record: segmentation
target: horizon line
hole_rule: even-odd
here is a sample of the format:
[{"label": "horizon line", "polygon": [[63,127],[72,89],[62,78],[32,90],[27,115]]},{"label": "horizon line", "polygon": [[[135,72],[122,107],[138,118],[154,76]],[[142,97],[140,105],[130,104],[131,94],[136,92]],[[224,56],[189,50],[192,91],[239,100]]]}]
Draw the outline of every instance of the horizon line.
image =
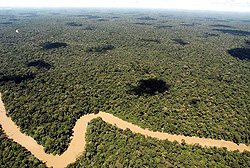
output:
[{"label": "horizon line", "polygon": [[231,10],[207,9],[199,9],[181,8],[176,8],[152,7],[143,7],[133,6],[135,7],[130,6],[126,7],[127,6],[0,6],[0,10],[9,10],[13,8],[107,8],[105,9],[111,8],[115,9],[115,8],[132,9],[151,9],[151,10],[155,9],[166,10],[180,10],[195,11],[199,11],[216,12],[228,12],[245,13],[250,13],[250,11]]}]

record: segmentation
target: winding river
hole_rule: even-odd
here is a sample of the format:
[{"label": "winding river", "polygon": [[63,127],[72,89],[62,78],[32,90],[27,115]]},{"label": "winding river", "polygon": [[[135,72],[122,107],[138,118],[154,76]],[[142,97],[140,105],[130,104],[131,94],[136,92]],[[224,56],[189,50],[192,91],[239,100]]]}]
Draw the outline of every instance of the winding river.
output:
[{"label": "winding river", "polygon": [[193,144],[197,143],[203,146],[208,146],[225,147],[229,150],[233,151],[234,150],[244,151],[245,150],[250,151],[250,147],[243,144],[238,145],[234,143],[229,141],[208,139],[208,138],[189,137],[185,136],[168,134],[169,133],[153,132],[139,127],[128,122],[122,120],[116,117],[111,114],[103,112],[99,112],[98,114],[91,114],[85,115],[78,119],[73,129],[74,133],[73,132],[73,137],[68,149],[61,155],[45,154],[43,146],[37,144],[37,142],[31,137],[27,135],[20,132],[20,130],[11,119],[10,117],[7,117],[5,108],[1,98],[1,92],[0,94],[0,123],[8,137],[12,139],[24,147],[31,152],[34,156],[43,161],[45,161],[47,166],[52,166],[55,168],[61,168],[65,167],[70,163],[74,162],[84,149],[86,143],[85,140],[86,127],[88,122],[97,117],[101,117],[105,122],[115,125],[119,128],[123,129],[123,130],[127,128],[134,132],[153,137],[160,139],[167,139],[170,141],[175,141],[181,142],[183,138],[187,144]]}]

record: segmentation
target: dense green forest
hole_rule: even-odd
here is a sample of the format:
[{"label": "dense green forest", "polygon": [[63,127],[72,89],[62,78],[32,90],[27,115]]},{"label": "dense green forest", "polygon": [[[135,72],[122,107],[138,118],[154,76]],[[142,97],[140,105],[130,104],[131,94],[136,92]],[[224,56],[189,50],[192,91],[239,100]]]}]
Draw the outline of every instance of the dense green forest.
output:
[{"label": "dense green forest", "polygon": [[17,167],[28,168],[34,167],[39,168],[44,168],[46,167],[45,164],[40,161],[36,158],[26,149],[20,145],[7,138],[7,137],[3,131],[1,125],[0,126],[0,167],[3,168],[13,168]]},{"label": "dense green forest", "polygon": [[161,168],[170,167],[211,167],[230,168],[249,167],[250,163],[250,152],[245,152],[241,153],[237,151],[231,152],[228,151],[224,148],[203,148],[198,145],[187,145],[184,141],[180,144],[177,142],[171,142],[167,140],[158,140],[154,138],[144,136],[140,134],[133,134],[129,129],[123,130],[119,129],[116,127],[106,123],[100,118],[98,118],[91,121],[89,124],[86,135],[86,149],[75,163],[68,165],[68,168],[83,167],[114,167],[118,168],[127,167],[163,167]]},{"label": "dense green forest", "polygon": [[62,9],[13,9],[0,11],[0,89],[8,114],[21,130],[34,138],[38,143],[43,145],[48,153],[61,154],[67,149],[73,127],[77,119],[83,115],[101,110],[111,113],[120,118],[145,128],[176,134],[222,139],[239,143],[249,144],[250,134],[249,114],[250,104],[250,62],[249,53],[250,29],[249,14],[204,12],[124,9],[91,9],[87,8],[77,9],[60,8]]}]

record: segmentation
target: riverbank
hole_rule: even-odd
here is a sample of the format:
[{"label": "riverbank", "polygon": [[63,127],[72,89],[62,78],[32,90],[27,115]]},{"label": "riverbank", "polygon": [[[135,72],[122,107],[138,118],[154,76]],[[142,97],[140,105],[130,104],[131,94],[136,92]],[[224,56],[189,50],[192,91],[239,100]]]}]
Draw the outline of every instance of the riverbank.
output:
[{"label": "riverbank", "polygon": [[59,168],[66,167],[70,163],[74,162],[79,154],[83,151],[86,143],[85,140],[85,135],[88,122],[97,117],[101,117],[105,122],[115,125],[119,128],[123,129],[127,128],[134,132],[153,137],[160,139],[167,139],[170,141],[176,141],[180,142],[184,139],[187,144],[194,144],[196,143],[202,146],[206,146],[213,147],[211,146],[221,147],[225,147],[229,150],[233,151],[234,150],[238,150],[242,152],[245,150],[250,151],[250,147],[243,144],[238,145],[234,143],[229,141],[208,139],[208,138],[189,137],[178,135],[174,135],[166,133],[157,132],[153,132],[146,129],[141,128],[128,122],[122,120],[116,117],[111,114],[103,112],[99,112],[98,114],[90,114],[83,116],[79,119],[77,121],[73,129],[74,133],[73,132],[73,137],[68,149],[61,155],[57,155],[47,154],[44,151],[43,146],[39,145],[33,138],[20,132],[20,130],[11,119],[10,117],[7,117],[5,108],[1,98],[1,92],[0,94],[0,122],[7,136],[24,147],[31,152],[34,156],[43,161],[45,161],[47,166],[52,166],[55,168]]}]

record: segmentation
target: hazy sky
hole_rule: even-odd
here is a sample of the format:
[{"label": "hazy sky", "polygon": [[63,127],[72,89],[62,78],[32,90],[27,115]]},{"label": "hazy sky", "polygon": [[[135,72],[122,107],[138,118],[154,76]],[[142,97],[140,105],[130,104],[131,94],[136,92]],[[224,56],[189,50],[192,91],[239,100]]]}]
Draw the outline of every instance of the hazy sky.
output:
[{"label": "hazy sky", "polygon": [[0,7],[129,7],[152,8],[161,8],[184,9],[191,9],[210,10],[233,11],[241,11],[250,12],[250,0],[0,0]]}]

